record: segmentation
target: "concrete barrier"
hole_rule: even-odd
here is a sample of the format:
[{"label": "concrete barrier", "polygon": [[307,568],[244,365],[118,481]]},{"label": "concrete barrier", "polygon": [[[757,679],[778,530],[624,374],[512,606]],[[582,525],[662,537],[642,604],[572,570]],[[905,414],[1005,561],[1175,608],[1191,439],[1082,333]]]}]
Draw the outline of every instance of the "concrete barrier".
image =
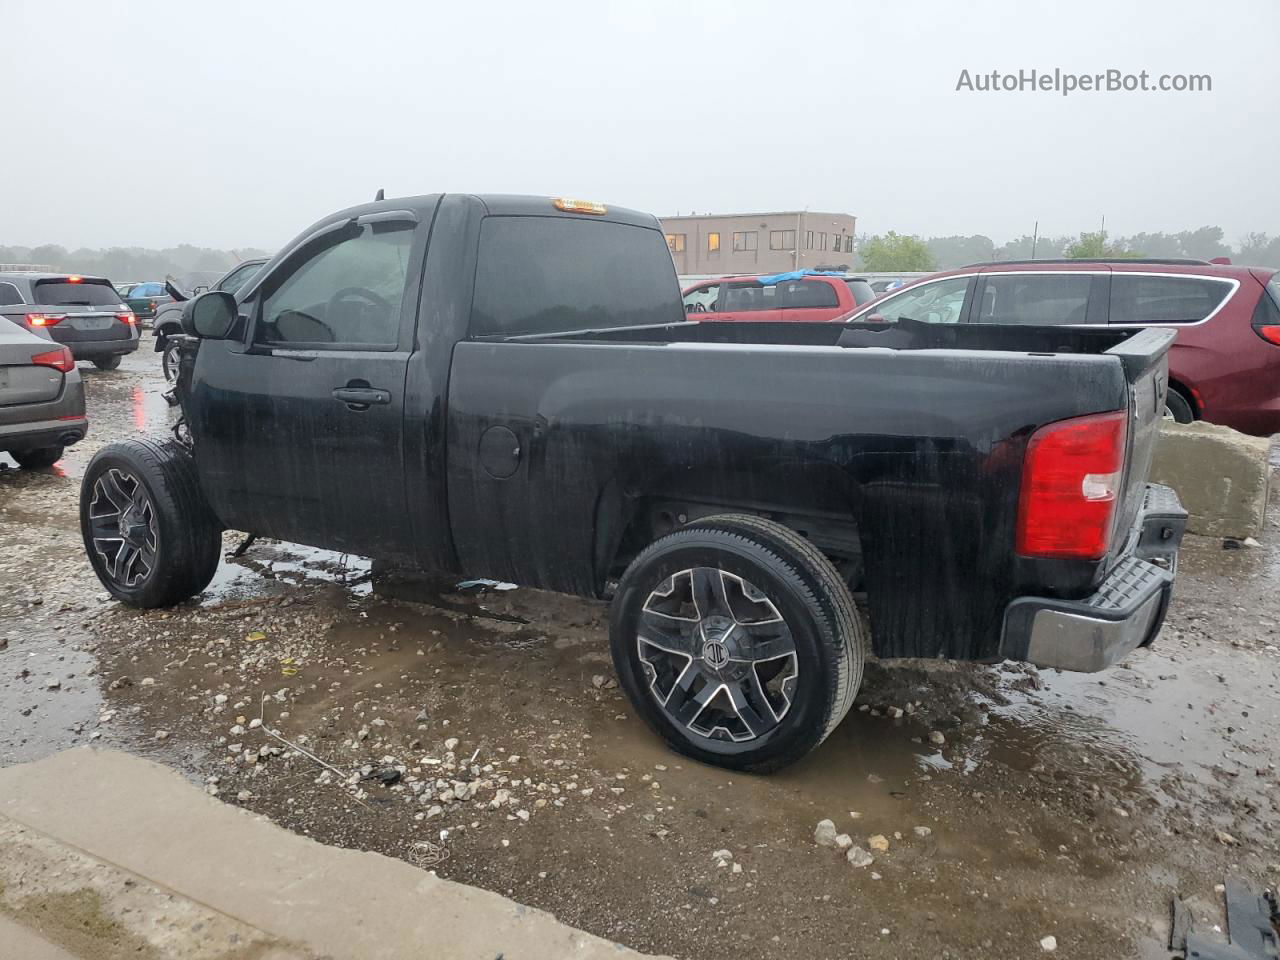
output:
[{"label": "concrete barrier", "polygon": [[1167,420],[1162,426],[1150,474],[1150,481],[1167,485],[1175,489],[1188,512],[1188,532],[1205,536],[1234,538],[1257,537],[1263,530],[1270,480],[1269,456],[1271,440],[1246,435],[1226,427],[1207,423],[1179,424]]}]

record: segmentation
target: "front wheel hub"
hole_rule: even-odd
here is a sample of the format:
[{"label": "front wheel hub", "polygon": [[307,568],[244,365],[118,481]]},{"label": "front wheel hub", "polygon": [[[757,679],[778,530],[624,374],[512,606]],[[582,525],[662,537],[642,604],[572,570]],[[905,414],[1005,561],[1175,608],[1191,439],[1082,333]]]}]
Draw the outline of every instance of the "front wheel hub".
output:
[{"label": "front wheel hub", "polygon": [[88,511],[89,534],[94,551],[102,563],[106,574],[121,587],[136,587],[150,576],[155,567],[159,541],[155,509],[145,488],[139,480],[126,471],[110,467],[95,480]]}]

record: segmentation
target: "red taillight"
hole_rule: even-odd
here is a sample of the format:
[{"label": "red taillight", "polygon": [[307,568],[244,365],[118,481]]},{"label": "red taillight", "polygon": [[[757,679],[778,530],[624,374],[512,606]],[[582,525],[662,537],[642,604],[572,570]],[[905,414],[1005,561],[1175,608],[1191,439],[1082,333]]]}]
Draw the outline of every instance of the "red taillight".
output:
[{"label": "red taillight", "polygon": [[127,324],[132,324],[136,322],[136,316],[131,312],[127,312],[123,313],[116,313],[116,319]]},{"label": "red taillight", "polygon": [[30,359],[30,363],[34,365],[42,365],[52,367],[64,373],[69,372],[75,368],[75,362],[69,349],[65,346],[57,350],[34,355]]},{"label": "red taillight", "polygon": [[45,327],[54,325],[64,320],[66,315],[44,314],[27,314],[26,318],[28,325],[36,327]]},{"label": "red taillight", "polygon": [[67,283],[78,284],[82,282],[82,277],[78,275],[71,275],[67,277]]},{"label": "red taillight", "polygon": [[1124,410],[1054,422],[1037,430],[1030,438],[1024,460],[1016,535],[1016,552],[1025,556],[1052,558],[1098,559],[1107,553],[1122,480],[1128,415]]},{"label": "red taillight", "polygon": [[1276,345],[1280,345],[1280,325],[1257,325],[1253,328],[1260,337],[1268,342]]}]

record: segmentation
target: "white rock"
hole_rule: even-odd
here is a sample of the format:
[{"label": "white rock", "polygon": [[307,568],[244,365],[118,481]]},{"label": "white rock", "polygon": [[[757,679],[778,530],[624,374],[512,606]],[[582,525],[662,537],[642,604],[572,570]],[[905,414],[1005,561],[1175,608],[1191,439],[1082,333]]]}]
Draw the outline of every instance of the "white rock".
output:
[{"label": "white rock", "polygon": [[928,838],[931,834],[931,828],[924,826],[916,826],[912,829],[915,835],[921,838]]},{"label": "white rock", "polygon": [[[733,853],[727,849],[720,849],[712,852],[712,858],[721,861],[733,861]],[[725,865],[721,862],[721,866]]]},{"label": "white rock", "polygon": [[874,863],[874,857],[866,850],[859,846],[855,845],[847,851],[846,858],[853,867],[860,868],[864,868],[869,866]]},{"label": "white rock", "polygon": [[928,736],[930,743],[936,746],[943,746],[946,742],[946,737],[939,731],[935,730],[930,732]]},{"label": "white rock", "polygon": [[445,751],[453,751],[457,746],[460,739],[451,737],[444,742]]},{"label": "white rock", "polygon": [[732,873],[738,874],[743,872],[743,868],[740,863],[734,862],[732,865]]},{"label": "white rock", "polygon": [[46,689],[55,690],[59,689],[61,685],[59,680],[55,678],[49,678],[46,682]]},{"label": "white rock", "polygon": [[823,819],[817,824],[814,835],[814,842],[820,846],[829,847],[836,847],[837,839],[837,834],[834,822],[829,819]]},{"label": "white rock", "polygon": [[1041,939],[1039,943],[1043,952],[1052,952],[1057,950],[1057,942],[1055,937],[1051,935]]},{"label": "white rock", "polygon": [[228,701],[228,695],[221,693],[214,695],[214,700],[215,704],[220,705],[225,705]]},{"label": "white rock", "polygon": [[852,847],[853,841],[849,834],[839,834],[835,839],[835,845],[838,850],[845,851]]},{"label": "white rock", "polygon": [[251,729],[256,729],[262,727],[262,720],[259,718],[254,718],[249,721],[248,728]]},{"label": "white rock", "polygon": [[530,818],[530,814],[528,810],[524,809],[519,809],[516,813],[517,818],[524,822],[528,822]]}]

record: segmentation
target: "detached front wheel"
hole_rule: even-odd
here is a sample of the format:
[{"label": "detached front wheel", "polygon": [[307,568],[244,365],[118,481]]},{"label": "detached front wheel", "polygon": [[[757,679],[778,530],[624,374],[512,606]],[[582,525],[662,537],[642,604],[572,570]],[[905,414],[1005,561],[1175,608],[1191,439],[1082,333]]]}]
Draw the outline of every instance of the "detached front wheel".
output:
[{"label": "detached front wheel", "polygon": [[212,579],[220,559],[221,529],[199,488],[191,452],[175,441],[135,439],[103,447],[92,459],[82,481],[80,511],[82,535],[89,560],[100,581],[111,595],[132,606],[148,608],[172,605],[201,592]]},{"label": "detached front wheel", "polygon": [[621,684],[642,716],[675,750],[701,761],[735,769],[768,772],[798,760],[820,744],[846,716],[860,683],[864,659],[864,629],[847,588],[828,560],[817,549],[789,529],[757,517],[725,516],[704,519],[657,541],[638,556],[622,577],[611,610],[611,648]]}]

